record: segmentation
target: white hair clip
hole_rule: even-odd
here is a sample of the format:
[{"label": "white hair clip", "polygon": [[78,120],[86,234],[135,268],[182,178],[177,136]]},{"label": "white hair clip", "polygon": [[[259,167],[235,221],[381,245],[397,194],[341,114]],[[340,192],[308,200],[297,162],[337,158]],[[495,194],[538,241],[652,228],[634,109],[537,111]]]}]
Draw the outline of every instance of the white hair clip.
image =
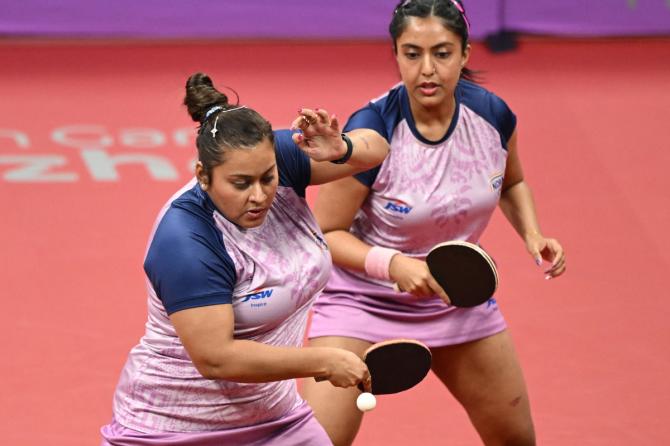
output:
[{"label": "white hair clip", "polygon": [[210,131],[212,135],[213,138],[215,138],[218,131],[217,126],[216,128],[218,121],[219,117],[217,114],[217,116],[214,123],[212,130]]},{"label": "white hair clip", "polygon": [[[214,139],[218,131],[217,126],[218,121],[220,114],[234,111],[246,108],[246,105],[224,110],[217,115],[214,122],[213,127],[210,131]],[[205,120],[214,112],[224,108],[220,106],[215,106],[217,107],[213,107],[206,113]]]}]

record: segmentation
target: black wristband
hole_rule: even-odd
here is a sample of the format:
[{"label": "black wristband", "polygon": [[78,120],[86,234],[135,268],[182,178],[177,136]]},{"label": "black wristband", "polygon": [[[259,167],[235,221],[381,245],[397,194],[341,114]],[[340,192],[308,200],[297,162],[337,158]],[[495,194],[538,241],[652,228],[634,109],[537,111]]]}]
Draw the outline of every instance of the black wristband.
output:
[{"label": "black wristband", "polygon": [[347,147],[347,151],[342,158],[335,160],[330,161],[335,164],[343,164],[347,162],[351,157],[353,152],[353,144],[351,140],[346,134],[342,133],[341,136],[345,143]]}]

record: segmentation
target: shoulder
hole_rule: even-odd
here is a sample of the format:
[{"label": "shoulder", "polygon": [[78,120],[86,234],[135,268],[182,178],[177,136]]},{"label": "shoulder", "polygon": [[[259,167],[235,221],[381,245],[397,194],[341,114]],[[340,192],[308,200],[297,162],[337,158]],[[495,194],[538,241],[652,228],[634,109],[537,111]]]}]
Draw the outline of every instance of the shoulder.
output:
[{"label": "shoulder", "polygon": [[162,269],[168,264],[173,268],[183,268],[212,255],[220,257],[225,253],[222,233],[216,226],[213,215],[215,211],[214,205],[205,193],[197,185],[173,201],[158,223],[149,245],[145,261],[145,270],[149,273]]},{"label": "shoulder", "polygon": [[311,178],[311,167],[309,158],[292,140],[293,131],[285,129],[274,131],[275,145],[275,151],[279,176],[279,185],[292,188],[299,196],[304,197],[306,189],[310,182]]},{"label": "shoulder", "polygon": [[344,130],[348,131],[360,128],[368,128],[376,131],[382,136],[388,140],[390,140],[393,130],[403,118],[403,98],[405,94],[405,88],[402,84],[398,84],[386,92],[370,101],[364,106],[355,112],[349,119]]},{"label": "shoulder", "polygon": [[467,107],[497,129],[505,143],[511,136],[516,126],[516,117],[505,101],[494,93],[481,86],[466,80],[460,80],[457,87],[456,94],[458,102]]},{"label": "shoulder", "polygon": [[225,247],[222,232],[215,226],[213,205],[206,194],[196,186],[174,200],[161,219],[150,242],[144,264],[144,270],[153,288],[169,314],[183,309],[221,303],[230,303],[236,279],[235,266]]}]

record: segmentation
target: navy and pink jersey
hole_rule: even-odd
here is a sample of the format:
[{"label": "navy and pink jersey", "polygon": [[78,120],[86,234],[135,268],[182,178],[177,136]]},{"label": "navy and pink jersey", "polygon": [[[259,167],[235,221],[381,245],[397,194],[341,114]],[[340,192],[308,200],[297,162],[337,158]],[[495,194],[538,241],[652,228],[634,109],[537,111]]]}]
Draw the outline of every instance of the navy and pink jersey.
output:
[{"label": "navy and pink jersey", "polygon": [[121,425],[140,432],[197,432],[233,429],[278,419],[302,405],[294,380],[248,384],[203,378],[194,366],[169,319],[169,314],[185,309],[220,304],[232,304],[235,316],[234,337],[277,346],[299,347],[302,343],[309,309],[314,298],[324,287],[331,270],[331,258],[318,227],[304,199],[305,190],[310,178],[310,160],[292,143],[289,131],[276,131],[275,146],[279,176],[278,191],[264,222],[260,227],[244,229],[227,220],[216,208],[207,194],[193,180],[169,200],[159,215],[149,242],[144,265],[148,292],[148,320],[145,334],[131,351],[122,373],[114,398],[114,418]]},{"label": "navy and pink jersey", "polygon": [[[412,115],[407,91],[402,83],[352,115],[344,130],[363,128],[375,130],[390,142],[390,153],[380,166],[355,176],[359,181],[371,189],[356,216],[349,231],[366,244],[396,249],[411,257],[423,259],[434,245],[449,240],[464,240],[477,243],[499,201],[507,159],[507,142],[515,130],[516,118],[502,99],[476,84],[461,79],[455,91],[456,110],[446,134],[437,141],[426,140],[418,131]],[[489,324],[492,330],[504,329],[504,321],[493,300],[469,312],[444,305],[440,299],[415,299],[407,294],[393,291],[391,283],[370,277],[362,272],[335,267],[329,283],[317,302],[309,337],[335,335],[356,337],[374,342],[387,339],[390,335],[418,339],[435,346],[463,342]],[[444,331],[445,325],[451,326],[451,331]],[[445,324],[444,317],[449,317],[449,324]]]}]

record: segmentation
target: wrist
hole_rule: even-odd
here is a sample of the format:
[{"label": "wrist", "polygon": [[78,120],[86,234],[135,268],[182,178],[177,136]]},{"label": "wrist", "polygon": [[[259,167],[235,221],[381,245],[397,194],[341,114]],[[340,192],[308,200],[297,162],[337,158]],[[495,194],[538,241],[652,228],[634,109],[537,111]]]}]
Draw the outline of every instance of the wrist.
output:
[{"label": "wrist", "polygon": [[368,252],[365,258],[365,271],[368,276],[379,279],[390,281],[390,267],[391,261],[396,254],[400,254],[400,251],[393,249],[376,246],[373,246]]},{"label": "wrist", "polygon": [[346,134],[342,133],[341,137],[345,146],[345,153],[341,158],[330,161],[335,164],[343,164],[347,162],[351,158],[353,151],[353,144],[350,138]]},{"label": "wrist", "polygon": [[541,238],[543,237],[539,230],[529,230],[524,233],[523,238],[526,242],[532,239],[537,237]]}]

